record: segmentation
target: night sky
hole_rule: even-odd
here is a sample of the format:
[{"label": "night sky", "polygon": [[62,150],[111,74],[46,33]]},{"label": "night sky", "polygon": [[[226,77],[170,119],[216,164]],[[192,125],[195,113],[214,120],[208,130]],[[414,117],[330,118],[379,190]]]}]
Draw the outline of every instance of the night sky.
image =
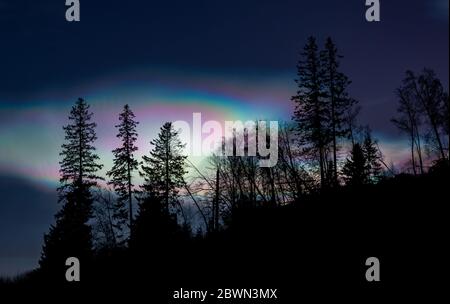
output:
[{"label": "night sky", "polygon": [[330,35],[343,56],[342,68],[352,81],[350,92],[362,105],[360,122],[371,126],[387,159],[401,165],[407,152],[406,141],[388,121],[395,114],[396,100],[393,90],[399,86],[407,69],[418,71],[425,67],[434,69],[448,91],[449,44],[448,35],[448,0],[381,1],[381,22],[368,23],[365,19],[365,0],[328,1],[274,0],[235,0],[131,1],[81,0],[81,22],[68,23],[65,19],[65,0],[41,1],[0,0],[0,275],[17,273],[37,265],[44,233],[52,222],[56,204],[59,150],[64,135],[62,129],[71,106],[78,96],[84,97],[91,105],[98,128],[98,151],[107,170],[112,161],[111,150],[116,144],[114,124],[123,104],[129,103],[141,123],[139,144],[142,154],[150,150],[148,143],[165,120],[192,119],[192,112],[201,112],[205,119],[247,119],[263,118],[290,120],[292,108],[290,98],[296,91],[295,77],[298,54],[309,35],[316,36],[320,45]]}]

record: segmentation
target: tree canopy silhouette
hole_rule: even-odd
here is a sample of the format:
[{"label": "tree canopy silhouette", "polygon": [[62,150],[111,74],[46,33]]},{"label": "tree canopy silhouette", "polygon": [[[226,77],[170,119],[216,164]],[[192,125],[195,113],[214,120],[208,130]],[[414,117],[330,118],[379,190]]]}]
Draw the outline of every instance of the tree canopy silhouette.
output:
[{"label": "tree canopy silhouette", "polygon": [[166,122],[161,128],[157,138],[150,143],[154,146],[149,155],[143,156],[142,174],[146,182],[141,186],[144,192],[144,196],[154,196],[163,200],[164,204],[164,208],[168,214],[171,206],[176,208],[177,202],[177,194],[180,188],[185,185],[184,176],[185,172],[185,164],[186,156],[181,153],[184,146],[179,139],[178,131],[174,130],[173,126],[171,122]]},{"label": "tree canopy silhouette", "polygon": [[130,228],[133,224],[133,201],[134,185],[132,181],[133,173],[138,170],[139,163],[133,154],[139,149],[135,144],[138,135],[136,129],[138,122],[135,121],[135,116],[128,105],[124,105],[123,111],[119,116],[120,124],[116,125],[119,131],[117,137],[121,139],[123,145],[113,150],[114,158],[114,163],[112,169],[106,173],[112,179],[107,183],[113,186],[117,195],[117,199],[114,205],[113,217],[115,221],[114,226],[117,232],[118,242],[123,244],[126,240],[125,230],[127,222]]},{"label": "tree canopy silhouette", "polygon": [[359,143],[355,143],[352,148],[350,155],[347,159],[345,163],[342,171],[347,185],[356,186],[366,184],[368,180],[368,168],[366,160],[363,149]]},{"label": "tree canopy silhouette", "polygon": [[60,164],[60,185],[58,189],[59,199],[64,205],[56,215],[56,224],[51,226],[49,233],[45,235],[40,265],[42,269],[51,271],[63,268],[65,259],[72,256],[84,261],[90,259],[92,255],[92,249],[91,228],[88,222],[91,217],[93,200],[90,187],[96,186],[100,178],[96,172],[103,167],[98,162],[99,157],[95,153],[94,141],[97,139],[95,131],[96,124],[91,121],[93,115],[89,110],[89,105],[80,97],[73,106],[69,115],[69,124],[64,127],[66,141],[62,146],[62,150],[60,154],[63,158]]},{"label": "tree canopy silhouette", "polygon": [[338,161],[339,139],[350,137],[351,127],[355,115],[354,107],[357,102],[348,95],[348,87],[351,82],[345,74],[340,71],[340,56],[336,46],[331,38],[327,39],[323,50],[319,51],[315,38],[310,36],[304,48],[297,66],[298,76],[296,80],[298,87],[297,94],[292,97],[296,107],[293,118],[296,123],[299,143],[309,160],[314,161],[313,168],[318,165],[321,186],[338,186]]},{"label": "tree canopy silhouette", "polygon": [[[433,70],[429,69],[423,69],[422,73],[418,75],[411,71],[407,71],[402,84],[396,91],[399,101],[398,111],[399,115],[391,120],[400,130],[408,134],[411,146],[411,161],[414,174],[417,174],[417,166],[419,167],[420,173],[424,173],[424,162],[422,142],[426,142],[428,150],[433,151],[438,158],[448,161],[448,153],[449,119],[448,108],[449,99],[448,92],[445,92],[441,82],[436,76]],[[444,136],[447,136],[447,148],[445,145],[445,141]],[[418,160],[418,166],[416,162],[416,157]]]},{"label": "tree canopy silhouette", "polygon": [[346,75],[339,70],[340,66],[339,59],[343,57],[339,54],[336,46],[329,36],[326,41],[324,50],[320,52],[321,60],[321,67],[323,70],[322,74],[325,91],[325,97],[328,102],[329,125],[332,148],[332,169],[328,165],[328,170],[332,171],[331,184],[335,187],[338,183],[338,149],[339,151],[338,139],[344,137],[348,137],[350,132],[348,119],[352,118],[347,115],[357,103],[354,99],[350,98],[347,89],[351,82]]},{"label": "tree canopy silhouette", "polygon": [[297,94],[291,98],[296,104],[294,115],[294,119],[297,123],[297,127],[299,142],[306,152],[318,161],[320,176],[320,182],[323,187],[325,180],[325,168],[326,164],[325,153],[326,146],[330,141],[330,134],[327,128],[329,113],[329,109],[324,98],[326,93],[323,84],[323,71],[321,68],[318,46],[314,37],[310,37],[301,54],[302,57],[297,65],[298,73],[298,78],[296,81],[298,85],[298,89]]},{"label": "tree canopy silhouette", "polygon": [[159,245],[166,244],[174,244],[174,240],[179,240],[182,235],[182,230],[178,223],[177,216],[177,211],[182,211],[182,207],[178,197],[178,190],[185,185],[184,177],[186,156],[181,153],[184,146],[180,141],[178,133],[173,127],[172,123],[166,122],[161,128],[157,138],[150,142],[153,146],[149,156],[143,156],[144,163],[141,167],[142,169],[141,173],[145,181],[141,187],[142,189],[139,206],[139,211],[133,228],[134,234],[131,239],[131,244],[132,248],[146,252],[153,245],[161,249]]}]

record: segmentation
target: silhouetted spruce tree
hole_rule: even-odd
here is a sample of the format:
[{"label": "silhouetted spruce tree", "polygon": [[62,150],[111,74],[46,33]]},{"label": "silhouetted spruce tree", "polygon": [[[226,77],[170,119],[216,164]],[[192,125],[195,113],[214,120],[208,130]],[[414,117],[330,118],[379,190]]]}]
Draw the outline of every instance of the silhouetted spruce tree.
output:
[{"label": "silhouetted spruce tree", "polygon": [[49,233],[44,236],[44,244],[40,264],[42,270],[51,272],[58,271],[57,278],[64,278],[65,260],[69,257],[77,257],[81,263],[87,263],[91,259],[92,249],[91,229],[88,224],[92,211],[92,196],[90,188],[97,185],[97,180],[101,179],[96,172],[103,167],[97,163],[99,158],[95,153],[93,143],[96,139],[95,129],[96,125],[91,119],[93,114],[89,110],[89,105],[80,97],[72,108],[69,117],[70,124],[63,127],[65,134],[65,142],[62,146],[62,151],[60,155],[64,158],[60,162],[60,185],[58,189],[59,201],[64,204],[62,208],[56,215],[56,224],[51,226]]},{"label": "silhouetted spruce tree", "polygon": [[324,50],[320,52],[322,74],[325,92],[325,97],[328,101],[329,113],[329,126],[332,145],[332,151],[333,159],[331,163],[333,167],[328,169],[333,172],[331,182],[334,186],[338,184],[338,171],[337,167],[338,161],[337,157],[338,149],[338,139],[340,138],[349,136],[350,131],[348,127],[349,123],[345,120],[349,119],[348,114],[356,103],[354,99],[350,98],[347,91],[347,88],[351,82],[346,75],[339,70],[339,59],[343,57],[339,55],[336,47],[331,38],[327,38]]},{"label": "silhouetted spruce tree", "polygon": [[296,105],[293,119],[297,122],[297,131],[300,145],[304,150],[307,153],[319,162],[320,177],[321,185],[323,187],[325,182],[326,152],[326,145],[330,142],[329,121],[329,108],[325,99],[326,93],[324,90],[323,74],[316,41],[314,37],[310,37],[301,55],[301,58],[297,66],[298,72],[297,71],[298,78],[296,81],[298,85],[297,95],[293,96],[292,99]]},{"label": "silhouetted spruce tree", "polygon": [[120,124],[115,126],[118,130],[117,138],[121,138],[122,146],[113,150],[114,158],[114,163],[112,169],[106,174],[112,179],[107,183],[113,186],[118,196],[114,206],[114,211],[113,216],[114,220],[114,227],[117,231],[116,235],[118,242],[123,244],[126,240],[125,230],[128,221],[131,235],[131,230],[133,218],[133,188],[134,186],[132,182],[133,174],[138,168],[139,164],[134,155],[138,148],[135,144],[138,135],[136,129],[138,122],[135,121],[135,116],[128,105],[124,105],[123,111],[119,116]]},{"label": "silhouetted spruce tree", "polygon": [[367,183],[377,183],[380,179],[382,175],[381,153],[380,152],[377,145],[377,141],[373,139],[371,133],[370,129],[366,129],[363,145],[363,149],[364,157],[366,162],[367,174]]},{"label": "silhouetted spruce tree", "polygon": [[173,129],[172,123],[168,122],[163,125],[157,138],[150,143],[154,146],[149,156],[143,156],[144,163],[141,167],[141,174],[145,180],[142,189],[139,206],[139,210],[133,228],[133,233],[130,244],[133,249],[146,251],[156,244],[166,243],[171,243],[182,236],[182,230],[177,221],[177,214],[170,211],[178,204],[177,196],[179,188],[184,186],[185,162],[186,156],[182,155],[183,146],[178,137],[178,132]]},{"label": "silhouetted spruce tree", "polygon": [[179,139],[178,132],[173,128],[172,123],[168,122],[161,127],[160,132],[157,138],[150,143],[154,146],[149,156],[143,156],[144,163],[141,167],[143,176],[145,181],[142,187],[145,195],[149,196],[151,195],[162,199],[164,205],[164,209],[167,214],[170,210],[170,206],[177,202],[177,198],[178,190],[185,185],[184,176],[185,172],[185,164],[186,156],[182,155],[182,150],[184,146]]},{"label": "silhouetted spruce tree", "polygon": [[355,143],[352,148],[350,153],[350,157],[346,161],[343,167],[342,171],[344,179],[347,185],[354,186],[362,185],[367,183],[367,174],[368,170],[363,148],[361,146],[359,143]]}]

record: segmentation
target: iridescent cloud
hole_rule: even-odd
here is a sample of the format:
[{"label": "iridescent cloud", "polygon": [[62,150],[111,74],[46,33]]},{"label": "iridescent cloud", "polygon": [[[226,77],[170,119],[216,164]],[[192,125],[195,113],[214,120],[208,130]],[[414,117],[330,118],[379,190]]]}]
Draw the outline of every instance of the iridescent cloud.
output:
[{"label": "iridescent cloud", "polygon": [[[62,126],[67,123],[67,116],[74,101],[79,97],[85,98],[91,106],[97,126],[98,140],[96,144],[101,161],[105,166],[103,174],[112,166],[112,150],[119,144],[116,137],[117,116],[124,104],[128,103],[131,107],[140,123],[138,127],[139,136],[138,145],[140,149],[138,157],[150,151],[149,141],[155,137],[164,122],[180,120],[191,121],[193,112],[201,112],[203,121],[214,120],[221,122],[228,120],[243,120],[265,119],[285,121],[291,118],[293,107],[290,97],[295,91],[294,75],[264,73],[239,75],[223,73],[192,72],[181,70],[149,68],[126,71],[119,75],[105,77],[67,88],[48,88],[32,95],[25,101],[19,103],[4,101],[0,101],[0,138],[2,145],[0,152],[0,171],[18,175],[31,179],[46,187],[55,187],[58,180],[58,166],[60,146],[64,137]],[[404,158],[403,143],[382,141],[381,145],[387,157],[395,162]]]}]

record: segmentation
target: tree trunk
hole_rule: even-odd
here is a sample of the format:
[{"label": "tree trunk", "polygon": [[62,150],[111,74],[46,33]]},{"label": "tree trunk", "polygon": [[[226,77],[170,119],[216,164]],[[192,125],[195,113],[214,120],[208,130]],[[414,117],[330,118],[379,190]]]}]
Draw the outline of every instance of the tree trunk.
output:
[{"label": "tree trunk", "polygon": [[165,169],[165,207],[166,215],[170,214],[169,213],[169,160],[170,136],[170,130],[169,130],[167,135],[166,144],[166,150]]},{"label": "tree trunk", "polygon": [[129,214],[130,232],[130,236],[131,238],[131,233],[133,222],[132,200],[131,178],[130,157],[131,156],[128,156],[127,164],[127,168],[128,190],[129,210]]},{"label": "tree trunk", "polygon": [[415,144],[414,144],[415,142],[414,135],[412,132],[411,137],[411,158],[413,171],[414,175],[417,175],[415,162],[414,149]]},{"label": "tree trunk", "polygon": [[214,223],[213,227],[214,231],[218,231],[219,225],[219,197],[220,193],[219,182],[219,175],[220,169],[218,164],[217,167],[218,165],[216,172],[216,187],[214,203],[213,210]]}]

